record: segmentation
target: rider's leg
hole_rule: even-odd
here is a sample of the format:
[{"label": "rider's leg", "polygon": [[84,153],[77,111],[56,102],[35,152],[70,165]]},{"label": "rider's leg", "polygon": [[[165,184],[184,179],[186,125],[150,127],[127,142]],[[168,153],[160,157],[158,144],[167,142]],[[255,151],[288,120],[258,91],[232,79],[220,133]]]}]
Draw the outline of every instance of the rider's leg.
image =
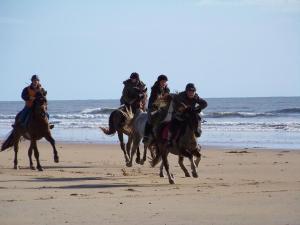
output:
[{"label": "rider's leg", "polygon": [[30,109],[29,107],[25,106],[19,113],[17,116],[17,119],[14,125],[13,124],[13,128],[15,126],[21,125],[19,126],[24,127],[26,126],[26,123],[28,119],[27,119]]},{"label": "rider's leg", "polygon": [[29,120],[30,117],[32,112],[31,108],[27,108],[27,110],[26,115],[24,120],[21,124],[21,126],[25,128],[28,124]]}]

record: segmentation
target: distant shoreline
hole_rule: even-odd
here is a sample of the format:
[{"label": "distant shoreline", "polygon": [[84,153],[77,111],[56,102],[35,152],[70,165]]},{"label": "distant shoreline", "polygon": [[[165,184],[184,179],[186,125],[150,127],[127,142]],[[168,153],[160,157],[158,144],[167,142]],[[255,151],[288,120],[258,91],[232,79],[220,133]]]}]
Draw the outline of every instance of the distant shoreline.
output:
[{"label": "distant shoreline", "polygon": [[[254,96],[246,97],[209,97],[201,96],[204,98],[209,100],[210,99],[243,99],[247,98],[251,99],[256,98],[262,99],[263,98],[300,98],[300,96],[266,96],[252,97]],[[50,101],[119,101],[119,99],[117,98],[113,99],[47,99]],[[0,100],[0,102],[24,102],[21,100]]]}]

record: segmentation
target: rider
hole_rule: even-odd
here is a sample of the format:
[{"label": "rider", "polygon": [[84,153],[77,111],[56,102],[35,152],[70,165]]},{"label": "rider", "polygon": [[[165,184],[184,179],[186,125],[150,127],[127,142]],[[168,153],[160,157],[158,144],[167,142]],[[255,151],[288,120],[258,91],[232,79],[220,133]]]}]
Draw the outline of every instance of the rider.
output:
[{"label": "rider", "polygon": [[156,103],[157,100],[163,100],[170,93],[170,89],[168,88],[167,83],[168,79],[166,75],[161,74],[157,77],[157,81],[154,84],[151,89],[151,92],[148,104],[148,120],[145,127],[145,133],[143,141],[144,143],[147,142],[151,133],[152,128],[157,125],[155,122],[159,122],[160,117],[155,121],[153,120],[155,120],[152,116],[153,113],[159,112],[160,108]]},{"label": "rider", "polygon": [[197,109],[197,113],[200,113],[203,109],[207,107],[207,103],[204,99],[200,98],[196,92],[196,88],[194,84],[189,82],[186,86],[185,91],[179,93],[179,94],[175,95],[173,100],[174,102],[174,113],[173,111],[171,126],[168,135],[168,146],[171,146],[174,136],[178,131],[182,122],[183,121],[184,121],[183,115],[185,111],[191,109],[195,108],[196,104],[198,104]]},{"label": "rider", "polygon": [[[130,76],[131,77],[123,82],[124,86],[122,93],[122,95],[120,101],[121,105],[125,104],[127,106],[131,106],[136,100],[143,99],[145,92],[146,94],[147,89],[145,84],[140,80],[139,75],[137,72],[133,72]],[[137,97],[137,90],[140,93]]]},{"label": "rider", "polygon": [[[21,112],[19,114],[19,119],[18,123],[19,123],[21,127],[25,128],[26,127],[29,120],[30,115],[32,111],[33,104],[35,99],[35,97],[38,92],[44,96],[48,95],[47,94],[47,91],[41,86],[39,77],[37,76],[39,75],[33,75],[31,78],[31,84],[23,89],[21,97],[25,102],[25,106]],[[54,126],[52,123],[50,126],[51,130]],[[48,118],[49,120],[49,115],[50,114],[46,113]]]}]

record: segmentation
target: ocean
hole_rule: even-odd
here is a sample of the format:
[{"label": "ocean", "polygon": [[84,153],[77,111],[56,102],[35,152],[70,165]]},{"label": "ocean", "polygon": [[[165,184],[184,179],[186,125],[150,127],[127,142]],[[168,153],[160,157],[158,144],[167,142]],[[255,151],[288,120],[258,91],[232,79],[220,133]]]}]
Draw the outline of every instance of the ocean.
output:
[{"label": "ocean", "polygon": [[[208,146],[256,148],[300,149],[300,97],[262,97],[260,98],[207,98],[208,106],[203,112],[203,116],[204,122],[202,127],[203,131],[202,135],[199,139],[199,143]],[[66,100],[64,101],[49,101],[49,107],[50,121],[56,125],[52,133],[56,141],[92,143],[118,143],[117,135],[111,136],[106,136],[100,131],[99,126],[108,126],[108,122],[109,114],[119,106],[119,100]],[[0,101],[0,140],[6,138],[11,129],[11,126],[18,111],[22,109],[25,104],[21,101]]]}]

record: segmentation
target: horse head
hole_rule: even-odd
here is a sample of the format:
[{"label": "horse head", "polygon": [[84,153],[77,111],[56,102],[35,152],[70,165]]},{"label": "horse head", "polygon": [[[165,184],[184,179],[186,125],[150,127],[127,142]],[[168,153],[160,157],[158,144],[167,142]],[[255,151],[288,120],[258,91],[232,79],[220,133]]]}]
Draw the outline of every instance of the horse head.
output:
[{"label": "horse head", "polygon": [[147,94],[147,88],[142,89],[138,87],[134,87],[133,89],[134,91],[133,95],[133,99],[135,99],[134,103],[132,104],[133,110],[134,114],[135,113],[137,109],[142,109],[144,112],[146,108]]},{"label": "horse head", "polygon": [[185,110],[184,115],[185,121],[186,119],[187,124],[194,133],[197,138],[200,137],[202,132],[201,127],[201,118],[199,114],[199,107],[187,107]]},{"label": "horse head", "polygon": [[42,93],[38,92],[37,91],[34,102],[33,103],[33,112],[34,114],[43,118],[45,118],[47,110],[47,100],[46,98]]}]

